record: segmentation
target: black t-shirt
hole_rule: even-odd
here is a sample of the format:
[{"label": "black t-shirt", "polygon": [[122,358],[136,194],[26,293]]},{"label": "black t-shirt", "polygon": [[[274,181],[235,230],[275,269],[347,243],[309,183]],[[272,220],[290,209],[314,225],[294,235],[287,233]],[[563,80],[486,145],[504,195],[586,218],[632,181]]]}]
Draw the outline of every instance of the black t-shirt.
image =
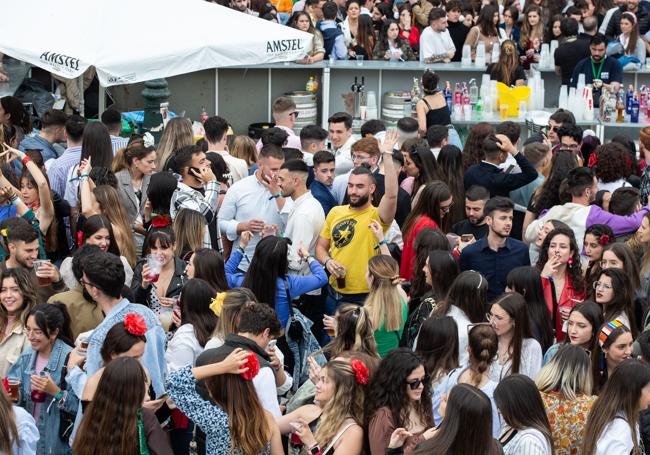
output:
[{"label": "black t-shirt", "polygon": [[[600,70],[600,75],[599,79],[605,84],[609,84],[613,82],[623,83],[623,70],[621,65],[617,59],[607,56],[602,64],[594,64],[592,69],[592,59],[589,57],[580,61],[576,66],[573,72],[570,85],[572,87],[576,87],[580,73],[585,75],[585,84],[592,84],[594,77],[594,67],[597,74]],[[593,94],[594,107],[598,107],[601,94],[601,89],[594,89]]]},{"label": "black t-shirt", "polygon": [[453,62],[460,62],[462,57],[462,49],[465,42],[466,37],[470,29],[463,24],[463,23],[459,21],[457,22],[448,22],[447,28],[449,32],[456,49],[454,56],[451,60]]},{"label": "black t-shirt", "polygon": [[[522,66],[519,64],[511,74],[511,78],[510,85],[514,87],[516,80],[526,80],[525,72]],[[485,73],[490,75],[491,80],[496,80],[499,82],[505,83],[500,78],[495,69],[495,64],[490,64],[487,68]]]},{"label": "black t-shirt", "polygon": [[474,225],[470,223],[468,219],[465,219],[456,223],[452,227],[452,232],[457,235],[461,235],[470,234],[474,235],[475,239],[478,240],[486,236],[487,236],[489,229],[488,225],[485,223],[481,225]]},{"label": "black t-shirt", "polygon": [[590,56],[589,44],[590,40],[590,35],[580,34],[576,40],[561,44],[555,51],[554,58],[556,66],[560,67],[561,75],[562,85],[568,85],[570,81],[574,69],[579,61]]}]

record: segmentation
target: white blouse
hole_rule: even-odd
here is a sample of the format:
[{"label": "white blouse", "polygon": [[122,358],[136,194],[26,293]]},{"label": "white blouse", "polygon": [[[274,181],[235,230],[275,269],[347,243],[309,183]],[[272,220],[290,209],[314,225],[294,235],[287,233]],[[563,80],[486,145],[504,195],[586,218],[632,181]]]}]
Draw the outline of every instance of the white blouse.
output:
[{"label": "white blouse", "polygon": [[[625,418],[619,415],[610,422],[605,428],[599,437],[596,444],[596,450],[595,455],[630,454],[634,446],[632,433],[630,426]],[[634,436],[638,442],[640,438],[638,426],[634,432]]]},{"label": "white blouse", "polygon": [[[526,375],[534,381],[542,366],[543,356],[541,347],[537,340],[530,338],[523,339],[521,354],[519,373]],[[509,358],[505,363],[501,364],[497,361],[492,362],[489,372],[490,379],[498,383],[502,379],[511,374],[511,359]]]},{"label": "white blouse", "polygon": [[192,324],[183,324],[175,333],[171,340],[169,341],[165,355],[165,359],[168,366],[168,371],[173,372],[187,366],[194,366],[197,357],[203,352],[203,348],[199,343],[196,337]]}]

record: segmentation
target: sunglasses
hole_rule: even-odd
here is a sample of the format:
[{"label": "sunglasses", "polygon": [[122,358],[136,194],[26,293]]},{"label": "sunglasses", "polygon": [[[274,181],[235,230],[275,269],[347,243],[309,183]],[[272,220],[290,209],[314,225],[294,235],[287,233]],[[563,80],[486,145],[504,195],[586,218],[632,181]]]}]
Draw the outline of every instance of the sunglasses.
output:
[{"label": "sunglasses", "polygon": [[289,114],[290,115],[294,115],[295,118],[298,118],[299,114],[299,111],[294,111]]},{"label": "sunglasses", "polygon": [[411,390],[415,390],[419,388],[420,386],[425,384],[428,380],[428,376],[425,375],[423,378],[419,378],[413,381],[406,381],[407,384]]}]

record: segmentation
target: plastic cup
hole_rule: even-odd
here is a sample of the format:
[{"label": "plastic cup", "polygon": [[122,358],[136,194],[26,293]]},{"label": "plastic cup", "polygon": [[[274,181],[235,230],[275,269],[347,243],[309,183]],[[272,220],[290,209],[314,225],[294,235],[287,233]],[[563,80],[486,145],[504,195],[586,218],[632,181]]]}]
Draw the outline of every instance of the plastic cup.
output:
[{"label": "plastic cup", "polygon": [[500,104],[500,118],[501,120],[505,120],[507,118],[508,114],[508,105],[502,104]]},{"label": "plastic cup", "polygon": [[39,275],[39,270],[42,264],[45,263],[50,263],[50,259],[43,259],[41,260],[35,260],[34,263],[34,267],[35,271],[38,281],[39,286],[46,286],[50,284],[51,284],[51,279],[48,277]]},{"label": "plastic cup", "polygon": [[13,402],[18,402],[19,400],[19,392],[21,381],[18,379],[12,378],[8,378],[9,389],[10,387],[9,393],[10,397]]},{"label": "plastic cup", "polygon": [[358,55],[356,56],[357,66],[363,66],[364,55]]},{"label": "plastic cup", "polygon": [[149,269],[149,273],[146,278],[149,281],[153,283],[157,282],[162,268],[163,262],[160,256],[151,254],[146,258]]}]

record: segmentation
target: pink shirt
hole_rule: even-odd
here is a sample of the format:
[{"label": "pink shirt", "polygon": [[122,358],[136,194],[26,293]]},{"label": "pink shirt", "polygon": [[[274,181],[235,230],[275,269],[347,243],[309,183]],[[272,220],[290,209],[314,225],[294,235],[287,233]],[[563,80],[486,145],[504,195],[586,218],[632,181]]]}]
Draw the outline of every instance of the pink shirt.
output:
[{"label": "pink shirt", "polygon": [[[295,135],[292,129],[284,126],[278,126],[276,127],[282,129],[289,134],[287,141],[286,147],[290,148],[294,148],[302,151],[301,141],[299,136]],[[256,143],[258,153],[262,148],[262,144],[261,139]]]}]

